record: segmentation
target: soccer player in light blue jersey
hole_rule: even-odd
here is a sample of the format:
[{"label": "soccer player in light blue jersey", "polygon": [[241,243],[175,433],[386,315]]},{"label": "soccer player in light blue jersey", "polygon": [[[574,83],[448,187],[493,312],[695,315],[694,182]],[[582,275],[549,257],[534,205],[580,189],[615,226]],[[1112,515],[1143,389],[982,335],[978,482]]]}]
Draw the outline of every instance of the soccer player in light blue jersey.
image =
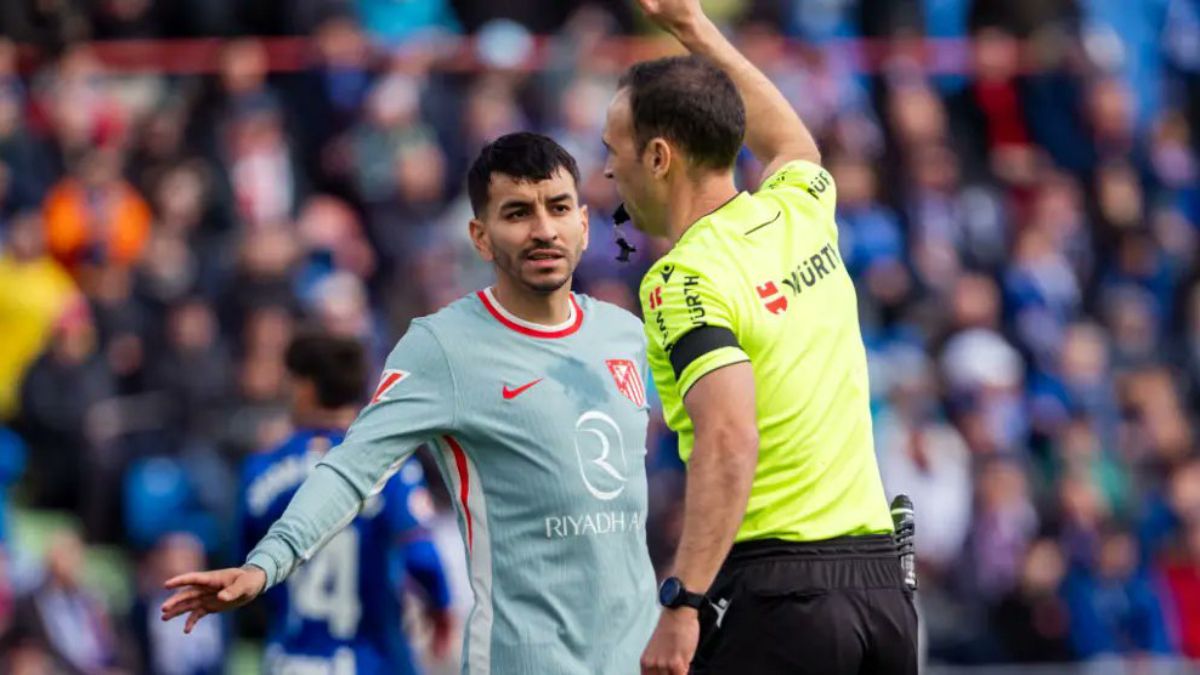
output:
[{"label": "soccer player in light blue jersey", "polygon": [[[449,591],[440,557],[423,523],[433,509],[418,460],[410,459],[363,508],[357,517],[284,584],[277,585],[264,594],[269,611],[268,638],[264,671],[269,675],[310,672],[338,675],[409,675],[417,672],[402,626],[401,588],[410,577],[423,589],[434,633],[433,652],[444,653],[450,640]],[[364,347],[353,339],[306,333],[291,340],[284,358],[291,387],[291,409],[296,431],[275,449],[249,458],[245,463],[240,494],[240,534],[245,551],[257,543],[281,514],[309,472],[329,449],[340,444],[362,401],[368,378]]]},{"label": "soccer player in light blue jersey", "polygon": [[645,543],[647,497],[644,463],[647,422],[645,346],[640,321],[622,309],[571,291],[571,277],[588,242],[588,215],[578,196],[579,173],[573,158],[550,138],[522,132],[502,137],[483,149],[467,177],[474,214],[469,231],[482,258],[495,264],[496,284],[414,322],[389,357],[376,392],[351,427],[344,442],[327,453],[241,568],[186,574],[167,582],[177,593],[162,605],[164,619],[189,613],[186,630],[207,614],[241,606],[287,577],[353,519],[421,443],[430,443],[455,502],[475,599],[464,633],[464,674],[621,675],[638,671],[639,657],[657,619],[654,576]]}]

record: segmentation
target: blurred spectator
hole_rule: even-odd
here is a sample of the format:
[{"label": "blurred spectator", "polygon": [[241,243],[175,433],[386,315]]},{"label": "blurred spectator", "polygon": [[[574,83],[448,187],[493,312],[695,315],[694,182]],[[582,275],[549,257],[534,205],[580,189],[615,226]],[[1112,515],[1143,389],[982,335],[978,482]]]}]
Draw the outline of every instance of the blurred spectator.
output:
[{"label": "blurred spectator", "polygon": [[171,165],[155,181],[152,197],[157,218],[137,278],[137,292],[152,309],[159,310],[191,293],[200,292],[211,295],[218,289],[230,265],[226,260],[229,238],[223,215],[214,212],[214,187],[213,172],[200,160]]},{"label": "blurred spectator", "polygon": [[1023,100],[1024,92],[1018,79],[1020,46],[1016,36],[1011,30],[1000,25],[987,25],[972,36],[971,54],[975,77],[971,85],[953,97],[950,103],[954,120],[960,125],[956,131],[960,147],[965,150],[966,168],[973,177],[992,173],[1005,183],[1027,183],[1029,168],[1033,160],[1032,136],[1026,116],[1027,107]]},{"label": "blurred spectator", "polygon": [[1150,367],[1130,373],[1122,382],[1120,399],[1125,414],[1119,434],[1120,443],[1129,461],[1142,462],[1148,468],[1159,468],[1180,461],[1191,452],[1193,435],[1191,423],[1182,409],[1172,373],[1164,368]]},{"label": "blurred spectator", "polygon": [[424,124],[420,116],[420,83],[410,76],[402,73],[393,73],[378,81],[369,94],[363,118],[349,133],[356,189],[367,204],[378,204],[392,198],[396,191],[394,168],[395,159],[405,146],[432,139],[433,130]]},{"label": "blurred spectator", "polygon": [[52,326],[76,291],[74,282],[62,267],[45,252],[41,219],[35,213],[25,211],[12,222],[0,254],[0,335],[4,335],[4,349],[0,351],[0,420],[10,419],[16,412],[18,390],[27,368],[41,353],[49,340]]},{"label": "blurred spectator", "polygon": [[139,575],[138,596],[131,614],[133,631],[137,638],[142,664],[141,672],[150,675],[219,675],[226,672],[224,666],[229,646],[228,636],[230,616],[223,614],[199,623],[189,635],[183,632],[185,617],[180,617],[168,622],[162,622],[160,607],[168,595],[162,584],[172,577],[206,567],[204,550],[195,538],[188,534],[174,533],[162,537],[146,558]]},{"label": "blurred spectator", "polygon": [[1037,432],[1051,438],[1070,431],[1064,426],[1073,418],[1078,418],[1081,423],[1092,426],[1107,450],[1111,450],[1116,441],[1117,402],[1106,335],[1100,326],[1090,323],[1076,323],[1067,328],[1061,342],[1054,349],[1057,353],[1057,362],[1047,369],[1038,371],[1030,383],[1030,413]]},{"label": "blurred spectator", "polygon": [[391,199],[375,204],[369,215],[370,236],[382,253],[384,260],[393,265],[406,265],[428,245],[448,235],[438,231],[443,225],[442,217],[445,212],[447,159],[439,146],[428,141],[419,141],[398,147],[390,165],[393,185]]},{"label": "blurred spectator", "polygon": [[1077,654],[1088,659],[1103,656],[1169,653],[1171,649],[1168,631],[1158,597],[1160,592],[1154,580],[1138,567],[1138,547],[1134,537],[1120,529],[1108,529],[1100,539],[1094,566],[1074,566],[1063,583],[1063,596],[1069,606],[1071,642]]},{"label": "blurred spectator", "polygon": [[1128,474],[1128,469],[1114,453],[1103,446],[1096,432],[1096,425],[1087,417],[1075,416],[1053,435],[1059,441],[1052,449],[1057,465],[1053,467],[1053,475],[1064,480],[1071,476],[1088,484],[1087,490],[1096,492],[1087,496],[1096,498],[1085,507],[1094,510],[1090,516],[1109,514],[1120,516],[1129,515],[1133,510],[1130,492],[1132,488]]},{"label": "blurred spectator", "polygon": [[1014,460],[998,456],[987,460],[979,471],[975,484],[976,502],[966,549],[967,566],[961,570],[972,593],[988,604],[995,602],[1015,588],[1020,576],[1026,549],[1037,533],[1040,520],[1031,501],[1027,477],[1021,464]]},{"label": "blurred spectator", "polygon": [[82,495],[87,486],[88,468],[99,450],[100,428],[107,420],[98,419],[98,405],[111,397],[115,391],[114,377],[107,363],[98,352],[97,333],[88,307],[80,298],[67,306],[57,321],[48,350],[31,366],[21,387],[19,415],[15,426],[30,447],[29,472],[33,502],[42,507],[69,508],[82,513]]},{"label": "blurred spectator", "polygon": [[190,297],[171,307],[166,318],[166,343],[164,349],[152,356],[151,375],[154,388],[165,393],[169,409],[164,420],[166,427],[177,434],[176,448],[189,442],[214,440],[219,436],[220,420],[233,377],[227,345],[222,343],[213,307],[202,297]]},{"label": "blurred spectator", "polygon": [[1021,395],[1024,376],[1021,355],[1003,336],[991,329],[971,328],[952,336],[943,347],[940,365],[953,402],[951,411],[969,447],[978,454],[1018,451],[1028,429]]},{"label": "blurred spectator", "polygon": [[293,215],[302,193],[303,175],[297,158],[288,144],[281,112],[275,103],[266,97],[247,100],[236,108],[225,130],[222,146],[222,160],[232,187],[237,214],[246,225],[252,228],[270,226],[287,220]]},{"label": "blurred spectator", "polygon": [[1082,294],[1070,263],[1046,231],[1028,229],[1019,235],[1013,251],[1013,260],[1004,281],[1007,299],[1017,332],[1023,343],[1030,347],[1038,364],[1050,364],[1058,345],[1062,342],[1067,323],[1077,316],[1082,303]]},{"label": "blurred spectator", "polygon": [[1188,536],[1189,525],[1200,520],[1200,459],[1194,458],[1174,466],[1164,484],[1148,494],[1142,509],[1139,536],[1145,557],[1150,560],[1157,560],[1170,553],[1180,538]]},{"label": "blurred spectator", "polygon": [[122,178],[122,156],[116,147],[105,147],[91,151],[80,159],[74,173],[56,184],[47,195],[43,213],[49,249],[60,262],[77,274],[82,265],[112,263],[127,265],[135,264],[143,254],[152,218],[148,205],[130,184]]},{"label": "blurred spectator", "polygon": [[994,610],[992,617],[1007,660],[1030,663],[1046,663],[1070,660],[1072,656],[1069,634],[1070,618],[1067,605],[1059,596],[1059,589],[1066,572],[1066,565],[1055,542],[1047,539],[1038,539],[1031,544],[1022,562],[1020,578],[1015,588],[1003,597]]},{"label": "blurred spectator", "polygon": [[1123,157],[1127,157],[1136,150],[1134,103],[1129,89],[1118,79],[1110,77],[1099,79],[1092,83],[1085,95],[1088,119],[1093,136],[1092,141],[1096,149],[1096,158],[1101,161]]},{"label": "blurred spectator", "polygon": [[[306,167],[318,167],[319,175],[328,181],[331,173],[345,173],[343,167],[330,162],[329,141],[345,132],[357,121],[374,78],[369,45],[361,27],[350,15],[336,14],[323,20],[316,28],[313,35],[317,53],[314,66],[295,77],[289,92],[291,104],[288,109],[295,117],[295,126],[300,133],[297,140],[301,145]],[[399,12],[407,9],[414,3],[404,3]]]},{"label": "blurred spectator", "polygon": [[1068,565],[1085,567],[1097,558],[1101,541],[1102,530],[1106,523],[1112,522],[1109,506],[1103,499],[1090,474],[1081,472],[1067,472],[1057,484],[1058,534],[1060,545]]},{"label": "blurred spectator", "polygon": [[54,535],[48,546],[45,563],[45,579],[30,596],[21,600],[18,620],[47,647],[52,658],[70,673],[109,675],[127,672],[119,667],[121,658],[116,627],[106,607],[82,586],[82,576],[86,552],[84,545],[76,534],[64,531]]},{"label": "blurred spectator", "polygon": [[0,160],[7,185],[1,192],[6,193],[0,203],[6,209],[30,209],[39,205],[45,192],[52,180],[49,151],[45,144],[31,132],[24,114],[27,102],[27,91],[17,69],[17,46],[5,38],[0,38]]},{"label": "blurred spectator", "polygon": [[848,267],[855,276],[870,276],[881,268],[901,263],[905,252],[903,235],[897,214],[879,200],[877,172],[865,158],[840,154],[828,163],[838,189],[838,202],[839,246]]},{"label": "blurred spectator", "polygon": [[303,248],[297,266],[297,294],[302,302],[312,303],[317,285],[336,272],[349,273],[361,281],[372,279],[378,270],[376,252],[367,238],[358,215],[349,205],[334,197],[319,195],[313,197],[304,205],[297,223],[298,234]]},{"label": "blurred spectator", "polygon": [[298,247],[291,232],[279,225],[247,233],[237,247],[237,263],[231,274],[226,276],[217,306],[222,325],[227,332],[234,335],[242,334],[244,325],[251,312],[259,308],[278,307],[289,310],[298,304],[291,274]]},{"label": "blurred spectator", "polygon": [[294,330],[290,312],[280,306],[264,306],[249,311],[244,330],[241,358],[237,366],[237,394],[227,401],[228,410],[222,430],[222,445],[227,456],[237,461],[251,453],[279,442],[289,431],[286,402],[284,398],[284,375],[283,351]]},{"label": "blurred spectator", "polygon": [[119,149],[124,141],[129,112],[115,95],[112,81],[88,44],[72,45],[59,59],[37,75],[32,84],[32,100],[31,121],[38,123],[34,131],[47,134],[57,149],[54,170],[61,173],[65,169],[73,169],[79,160],[98,148]]},{"label": "blurred spectator", "polygon": [[922,532],[917,541],[918,555],[923,565],[938,575],[951,569],[961,553],[971,520],[971,457],[962,436],[940,416],[936,400],[936,385],[932,365],[923,355],[916,354],[899,362],[893,361],[888,410],[876,417],[876,444],[880,454],[880,468],[888,494],[905,493],[912,497]]}]

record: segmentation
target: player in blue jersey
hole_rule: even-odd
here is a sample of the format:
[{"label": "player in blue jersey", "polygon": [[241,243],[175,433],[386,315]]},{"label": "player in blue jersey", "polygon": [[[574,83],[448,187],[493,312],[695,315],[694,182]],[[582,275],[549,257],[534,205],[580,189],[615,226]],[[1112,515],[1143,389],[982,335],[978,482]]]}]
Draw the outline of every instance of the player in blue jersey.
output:
[{"label": "player in blue jersey", "polygon": [[[409,575],[423,588],[434,628],[434,650],[444,653],[450,644],[449,595],[440,559],[422,523],[432,509],[419,462],[411,458],[363,508],[356,518],[284,584],[277,585],[265,594],[270,616],[265,672],[272,675],[291,673],[317,673],[332,675],[408,674],[416,672],[401,625],[400,590]],[[291,382],[294,434],[274,450],[248,459],[244,467],[240,496],[242,545],[247,552],[280,516],[313,466],[333,447],[341,443],[362,399],[367,381],[366,359],[362,347],[353,340],[309,333],[293,339],[284,358]]]},{"label": "player in blue jersey", "polygon": [[475,601],[464,631],[463,672],[471,674],[622,675],[634,673],[658,615],[654,574],[646,547],[646,348],[640,321],[624,309],[571,291],[572,275],[588,241],[587,208],[578,202],[579,171],[573,158],[551,138],[522,132],[499,138],[483,149],[468,174],[468,191],[474,212],[469,231],[480,256],[496,268],[496,285],[460,299],[433,315],[416,319],[389,356],[377,391],[351,426],[345,440],[318,463],[287,508],[239,568],[181,575],[166,584],[179,591],[162,606],[164,619],[188,613],[185,631],[208,614],[240,606],[293,575],[352,519],[420,444],[428,443],[454,498]]}]

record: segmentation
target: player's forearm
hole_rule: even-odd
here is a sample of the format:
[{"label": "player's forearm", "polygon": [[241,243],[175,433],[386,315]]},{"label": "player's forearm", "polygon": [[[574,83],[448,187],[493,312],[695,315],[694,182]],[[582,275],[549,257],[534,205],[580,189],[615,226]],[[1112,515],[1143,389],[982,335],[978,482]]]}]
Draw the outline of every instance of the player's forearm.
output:
[{"label": "player's forearm", "polygon": [[787,161],[803,159],[819,163],[820,153],[809,130],[782,94],[766,75],[741,54],[706,16],[701,15],[680,22],[670,28],[673,35],[692,53],[708,58],[729,75],[743,99],[747,116],[746,144],[763,164],[777,168]]},{"label": "player's forearm", "polygon": [[317,464],[293,497],[284,513],[247,557],[247,563],[261,568],[267,573],[267,589],[283,580],[301,563],[309,558],[356,516],[362,505],[363,493],[337,471],[323,464]]},{"label": "player's forearm", "polygon": [[715,432],[711,438],[698,436],[689,462],[684,511],[684,525],[674,564],[674,572],[689,589],[699,592],[709,588],[732,545],[745,513],[757,464],[757,434],[739,433],[731,429],[724,432]]}]

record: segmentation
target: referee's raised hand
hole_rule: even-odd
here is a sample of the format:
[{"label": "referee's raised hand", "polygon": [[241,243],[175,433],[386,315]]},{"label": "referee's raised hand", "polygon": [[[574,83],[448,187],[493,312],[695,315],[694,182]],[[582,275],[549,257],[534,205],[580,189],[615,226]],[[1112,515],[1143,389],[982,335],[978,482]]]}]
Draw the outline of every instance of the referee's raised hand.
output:
[{"label": "referee's raised hand", "polygon": [[163,621],[168,621],[178,616],[189,613],[184,629],[184,633],[190,633],[200,619],[207,615],[229,610],[245,605],[261,594],[265,587],[267,579],[265,572],[256,566],[249,566],[183,574],[165,581],[164,588],[177,591],[163,603],[161,608]]},{"label": "referee's raised hand", "polygon": [[638,0],[639,4],[645,13],[655,24],[672,33],[688,24],[688,23],[704,16],[699,0]]}]

